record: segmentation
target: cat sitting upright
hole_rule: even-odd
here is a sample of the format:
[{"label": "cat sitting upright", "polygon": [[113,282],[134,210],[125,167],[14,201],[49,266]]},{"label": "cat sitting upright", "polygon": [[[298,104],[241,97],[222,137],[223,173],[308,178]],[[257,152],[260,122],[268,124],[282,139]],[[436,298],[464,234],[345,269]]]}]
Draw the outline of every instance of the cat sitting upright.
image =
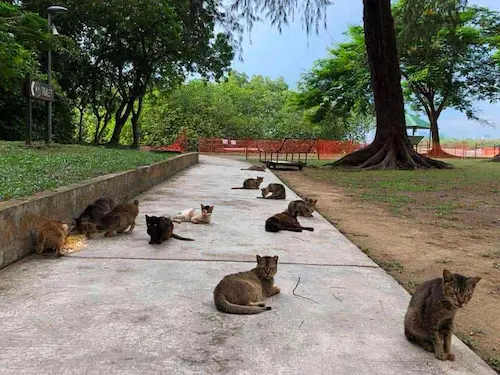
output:
[{"label": "cat sitting upright", "polygon": [[434,352],[436,358],[440,360],[455,360],[455,356],[451,351],[451,340],[453,333],[453,323],[457,310],[469,302],[472,296],[477,283],[482,279],[478,277],[467,277],[457,273],[453,274],[445,268],[442,278],[433,279],[425,282],[417,288],[410,301],[404,322],[405,334],[408,340],[422,347],[429,352]]},{"label": "cat sitting upright", "polygon": [[231,189],[258,189],[264,178],[262,177],[258,177],[256,178],[250,178],[245,180],[242,187],[234,187]]},{"label": "cat sitting upright", "polygon": [[49,249],[54,249],[58,257],[62,256],[61,250],[68,235],[69,229],[68,225],[60,221],[53,220],[45,221],[39,223],[36,227],[36,254],[42,254],[44,250]]},{"label": "cat sitting upright", "polygon": [[297,210],[291,213],[284,211],[286,212],[279,213],[267,219],[265,223],[265,230],[269,232],[277,232],[283,230],[295,232],[301,232],[304,230],[310,231],[314,231],[314,228],[310,227],[305,227],[301,226],[297,219]]},{"label": "cat sitting upright", "polygon": [[205,205],[201,204],[201,211],[197,211],[196,209],[192,208],[187,209],[183,211],[178,215],[171,217],[171,220],[177,223],[186,222],[190,222],[196,224],[208,224],[210,223],[214,207],[215,206]]},{"label": "cat sitting upright", "polygon": [[[286,195],[285,188],[282,184],[276,183],[271,183],[266,187],[261,189],[262,194],[262,198],[267,199],[286,199]],[[268,195],[269,193],[273,193],[269,196]]]},{"label": "cat sitting upright", "polygon": [[151,216],[145,215],[146,219],[147,227],[147,232],[150,237],[149,244],[160,244],[165,241],[172,237],[181,240],[190,241],[194,241],[194,239],[186,238],[177,235],[173,233],[174,225],[171,219],[164,217]]},{"label": "cat sitting upright", "polygon": [[266,307],[264,302],[265,298],[275,295],[280,293],[280,289],[274,285],[274,277],[277,271],[278,256],[266,256],[262,257],[257,254],[257,267],[249,271],[232,274],[225,276],[216,287],[214,291],[214,302],[217,309],[222,312],[234,314],[257,314],[267,310],[271,310],[271,307]]}]

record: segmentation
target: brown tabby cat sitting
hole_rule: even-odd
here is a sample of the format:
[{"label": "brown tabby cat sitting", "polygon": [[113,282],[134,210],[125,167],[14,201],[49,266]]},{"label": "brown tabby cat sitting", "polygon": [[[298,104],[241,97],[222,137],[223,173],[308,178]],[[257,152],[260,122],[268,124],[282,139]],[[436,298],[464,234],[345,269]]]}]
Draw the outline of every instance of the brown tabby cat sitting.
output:
[{"label": "brown tabby cat sitting", "polygon": [[75,230],[80,233],[84,234],[88,237],[90,237],[99,230],[103,229],[102,226],[101,220],[105,215],[111,211],[114,205],[113,199],[109,197],[102,197],[87,206],[81,215],[77,218],[75,218]]},{"label": "brown tabby cat sitting", "polygon": [[411,299],[405,318],[405,334],[408,340],[423,347],[427,351],[435,353],[436,358],[443,360],[455,360],[455,356],[450,350],[453,331],[453,322],[457,310],[469,302],[473,294],[476,285],[481,277],[468,277],[458,274],[451,274],[446,268],[443,272],[443,277],[427,281],[418,287]]},{"label": "brown tabby cat sitting", "polygon": [[[261,189],[262,194],[262,198],[267,199],[286,199],[286,195],[285,188],[282,184],[276,183],[271,183],[266,187]],[[266,196],[270,193],[273,193],[269,196]]]},{"label": "brown tabby cat sitting", "polygon": [[[105,215],[102,219],[102,224],[106,231],[105,236],[108,237],[112,237],[114,232],[130,234],[133,230],[135,226],[135,220],[139,212],[138,206],[140,201],[136,200],[131,204],[123,204],[116,207],[109,213]],[[125,231],[125,230],[130,227],[129,231]]]},{"label": "brown tabby cat sitting", "polygon": [[271,307],[266,307],[264,302],[265,298],[275,295],[280,293],[280,289],[274,285],[274,277],[277,271],[278,256],[271,257],[267,256],[262,257],[257,254],[257,267],[249,271],[232,274],[225,276],[222,281],[218,284],[214,291],[214,301],[217,309],[220,311],[233,314],[256,314],[267,310],[271,310]]},{"label": "brown tabby cat sitting", "polygon": [[68,235],[69,229],[68,225],[60,221],[50,220],[52,221],[45,221],[38,224],[36,228],[36,254],[42,254],[45,249],[54,249],[58,257],[62,256],[61,250]]},{"label": "brown tabby cat sitting", "polygon": [[317,201],[317,199],[311,199],[306,197],[304,200],[297,200],[290,202],[287,210],[285,211],[290,213],[296,211],[298,216],[311,217],[313,217],[312,213],[314,212]]},{"label": "brown tabby cat sitting", "polygon": [[234,187],[231,189],[259,189],[259,187],[263,180],[263,177],[258,177],[256,178],[250,178],[245,180],[243,184],[243,187]]},{"label": "brown tabby cat sitting", "polygon": [[281,230],[284,230],[296,232],[301,232],[304,230],[310,231],[314,231],[314,228],[310,227],[304,227],[298,222],[297,217],[297,210],[293,214],[286,211],[275,215],[267,219],[265,223],[265,230],[269,232],[277,232]]},{"label": "brown tabby cat sitting", "polygon": [[240,170],[247,170],[260,171],[264,172],[266,168],[265,166],[253,165],[248,168],[243,169],[243,168]]}]

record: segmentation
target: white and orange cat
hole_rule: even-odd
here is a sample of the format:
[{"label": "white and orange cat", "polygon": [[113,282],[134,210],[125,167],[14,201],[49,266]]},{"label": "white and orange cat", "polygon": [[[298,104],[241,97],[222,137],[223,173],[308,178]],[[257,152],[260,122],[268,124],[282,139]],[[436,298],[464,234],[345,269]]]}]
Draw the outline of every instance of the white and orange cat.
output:
[{"label": "white and orange cat", "polygon": [[190,208],[183,211],[179,214],[175,216],[171,217],[171,220],[177,223],[186,222],[190,222],[196,224],[208,224],[210,223],[214,206],[206,205],[201,204],[201,211],[198,211],[194,208]]}]

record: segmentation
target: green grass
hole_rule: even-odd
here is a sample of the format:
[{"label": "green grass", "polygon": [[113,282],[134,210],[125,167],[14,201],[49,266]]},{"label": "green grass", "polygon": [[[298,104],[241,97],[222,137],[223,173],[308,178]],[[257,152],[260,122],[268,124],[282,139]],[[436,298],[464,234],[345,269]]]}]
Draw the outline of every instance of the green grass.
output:
[{"label": "green grass", "polygon": [[379,202],[389,205],[389,210],[396,215],[406,213],[409,206],[418,206],[419,210],[433,213],[436,217],[455,221],[454,213],[459,209],[464,210],[474,210],[478,205],[486,203],[477,196],[478,201],[473,204],[461,205],[457,200],[457,192],[475,197],[477,191],[500,196],[498,185],[500,178],[500,163],[492,163],[481,159],[470,160],[452,159],[447,161],[454,165],[456,169],[448,170],[384,171],[350,171],[322,166],[329,161],[313,160],[311,163],[321,168],[307,168],[306,172],[308,176],[316,180],[330,182],[345,189],[349,193],[360,199],[367,201]]},{"label": "green grass", "polygon": [[27,148],[22,142],[8,142],[0,141],[0,201],[29,196],[35,193],[78,182],[91,178],[114,172],[123,171],[137,167],[147,165],[161,161],[173,156],[173,154],[151,153],[128,149],[113,149],[101,147],[74,145],[54,145],[50,147],[34,148]]}]

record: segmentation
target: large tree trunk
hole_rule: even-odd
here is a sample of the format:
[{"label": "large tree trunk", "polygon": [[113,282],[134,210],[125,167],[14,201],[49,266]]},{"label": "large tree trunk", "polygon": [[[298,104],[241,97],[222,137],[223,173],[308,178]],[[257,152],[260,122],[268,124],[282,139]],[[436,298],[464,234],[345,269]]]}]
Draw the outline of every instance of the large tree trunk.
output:
[{"label": "large tree trunk", "polygon": [[82,108],[78,108],[79,112],[80,112],[79,121],[79,130],[78,139],[78,143],[82,143],[83,133],[83,123],[84,109]]},{"label": "large tree trunk", "polygon": [[103,117],[98,114],[94,113],[94,114],[96,117],[96,126],[94,136],[94,144],[97,145],[99,144],[100,140],[99,136],[100,132],[100,125]]},{"label": "large tree trunk", "polygon": [[406,133],[403,96],[401,85],[401,76],[397,51],[393,17],[392,17],[390,0],[364,0],[364,23],[365,41],[370,68],[372,85],[374,96],[377,123],[375,139],[369,146],[346,156],[331,165],[335,166],[354,167],[369,169],[389,169],[446,168],[451,166],[445,163],[427,158],[418,154],[412,148]]}]

